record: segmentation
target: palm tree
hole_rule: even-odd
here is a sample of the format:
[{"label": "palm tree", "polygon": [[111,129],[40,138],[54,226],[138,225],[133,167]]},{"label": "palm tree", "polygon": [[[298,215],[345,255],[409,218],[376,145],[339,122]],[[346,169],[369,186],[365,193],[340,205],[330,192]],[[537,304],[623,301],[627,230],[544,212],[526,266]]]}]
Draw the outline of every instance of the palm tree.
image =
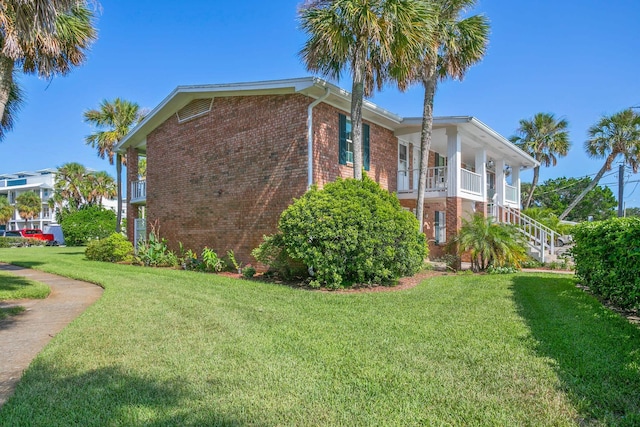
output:
[{"label": "palm tree", "polygon": [[587,154],[593,158],[605,158],[605,162],[591,182],[569,205],[559,217],[560,221],[564,219],[586,195],[590,191],[596,186],[606,171],[610,170],[615,159],[621,154],[624,159],[624,163],[632,168],[634,173],[637,173],[640,163],[640,116],[630,108],[609,116],[604,116],[588,130],[589,139],[584,144]]},{"label": "palm tree", "polygon": [[472,260],[472,270],[477,271],[484,271],[489,265],[498,266],[511,266],[519,268],[522,261],[526,260],[526,252],[519,231],[510,225],[496,223],[492,217],[485,217],[482,213],[477,213],[469,220],[463,218],[463,224],[457,236],[449,243],[449,247],[457,246],[458,253],[469,252]]},{"label": "palm tree", "polygon": [[[2,123],[11,122],[11,113],[15,111],[7,108],[17,92],[14,71],[19,70],[27,74],[33,74],[47,78],[57,74],[66,74],[74,67],[84,62],[86,50],[97,36],[92,23],[93,14],[84,0],[3,0],[0,9],[0,79],[0,119]],[[10,126],[3,129],[8,130]]]},{"label": "palm tree", "polygon": [[[84,116],[86,122],[95,126],[98,130],[92,134],[86,137],[86,143],[98,149],[98,154],[100,158],[108,157],[110,164],[114,163],[113,157],[114,155],[113,149],[122,138],[137,124],[144,118],[144,114],[137,103],[117,98],[112,101],[103,100],[98,109],[85,111]],[[121,228],[122,196],[122,164],[127,159],[119,154],[116,155],[117,183],[117,216],[116,231],[120,232]]]},{"label": "palm tree", "polygon": [[58,168],[56,179],[54,186],[55,192],[52,199],[57,202],[67,201],[70,208],[77,209],[81,207],[87,200],[87,170],[83,165],[73,162],[65,164]]},{"label": "palm tree", "polygon": [[[549,113],[538,113],[530,120],[520,119],[520,127],[516,130],[516,134],[509,139],[524,151],[546,167],[557,165],[557,156],[562,157],[566,156],[571,145],[568,132],[568,122],[564,119],[556,119],[554,115]],[[533,197],[533,193],[538,183],[540,166],[534,167],[532,184],[526,201],[523,206],[523,209],[527,209],[530,205]]]},{"label": "palm tree", "polygon": [[0,224],[6,225],[10,221],[13,216],[14,211],[14,207],[10,205],[6,196],[0,196]]},{"label": "palm tree", "polygon": [[351,136],[353,143],[353,154],[354,178],[362,179],[363,160],[362,149],[362,109],[364,97],[371,95],[375,87],[381,89],[387,79],[388,72],[387,67],[392,61],[396,51],[410,51],[412,46],[417,49],[420,45],[422,36],[428,23],[425,2],[408,0],[309,0],[300,8],[299,15],[302,29],[310,36],[299,53],[307,69],[339,80],[344,69],[348,67],[350,72],[352,81],[351,118]]},{"label": "palm tree", "polygon": [[26,192],[22,193],[16,198],[16,207],[21,218],[25,220],[25,227],[23,228],[28,228],[28,221],[38,216],[41,211],[42,207],[42,203],[41,199],[35,192],[31,191]]},{"label": "palm tree", "polygon": [[113,178],[105,171],[101,171],[99,172],[92,173],[87,176],[88,186],[88,203],[102,206],[102,202],[103,198],[111,198],[115,197],[117,193],[116,189],[116,185]]},{"label": "palm tree", "polygon": [[476,0],[431,0],[431,6],[430,19],[432,27],[427,36],[426,44],[421,55],[414,58],[413,64],[415,72],[405,72],[407,78],[416,77],[422,84],[425,89],[421,135],[421,144],[418,191],[416,215],[420,223],[420,231],[423,231],[424,209],[424,202],[428,164],[428,159],[432,138],[433,116],[433,105],[438,82],[450,78],[462,80],[468,69],[484,57],[488,41],[489,25],[487,19],[481,15],[474,15],[464,19],[459,17],[468,9],[475,5]]}]

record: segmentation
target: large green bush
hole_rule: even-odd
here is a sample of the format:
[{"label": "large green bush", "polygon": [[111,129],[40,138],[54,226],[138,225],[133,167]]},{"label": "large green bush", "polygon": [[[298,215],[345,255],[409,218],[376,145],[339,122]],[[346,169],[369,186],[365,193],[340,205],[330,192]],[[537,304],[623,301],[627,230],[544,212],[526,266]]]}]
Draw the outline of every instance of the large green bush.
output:
[{"label": "large green bush", "polygon": [[114,233],[105,239],[95,240],[90,242],[85,251],[85,256],[90,260],[110,262],[131,262],[133,259],[134,249],[132,244],[122,234]]},{"label": "large green bush", "polygon": [[610,300],[622,308],[640,308],[640,218],[617,218],[600,222],[582,223],[575,227],[573,232],[575,245],[572,250],[575,262],[577,276],[596,294]]},{"label": "large green bush", "polygon": [[60,223],[65,239],[65,243],[70,246],[79,246],[84,245],[93,240],[105,238],[115,232],[116,216],[114,212],[108,209],[98,206],[86,206],[78,210],[66,213]]},{"label": "large green bush", "polygon": [[410,212],[403,210],[395,195],[390,194],[369,178],[361,180],[347,179],[328,184],[321,190],[314,187],[284,211],[279,222],[283,245],[287,253],[292,259],[301,261],[309,268],[313,276],[312,285],[336,288],[357,283],[388,283],[399,277],[413,274],[420,269],[427,254],[425,238],[419,231],[418,221]]}]

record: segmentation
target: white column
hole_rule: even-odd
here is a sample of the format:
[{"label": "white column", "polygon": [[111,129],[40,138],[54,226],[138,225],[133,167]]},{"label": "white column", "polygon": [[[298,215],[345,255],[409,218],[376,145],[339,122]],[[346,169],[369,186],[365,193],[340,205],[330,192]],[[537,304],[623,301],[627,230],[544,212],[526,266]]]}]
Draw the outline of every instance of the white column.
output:
[{"label": "white column", "polygon": [[503,206],[505,205],[505,190],[506,178],[505,174],[504,169],[506,165],[504,159],[496,159],[495,163],[496,175],[496,185],[497,203]]},{"label": "white column", "polygon": [[450,127],[446,129],[447,141],[447,197],[457,197],[460,193],[461,177],[461,139],[456,127]]},{"label": "white column", "polygon": [[486,150],[483,148],[481,148],[476,151],[475,164],[475,172],[481,176],[481,193],[482,201],[486,203],[487,197],[487,191],[486,160]]},{"label": "white column", "polygon": [[512,187],[513,185],[516,189],[516,201],[519,209],[521,208],[520,199],[521,201],[520,184],[520,167],[521,166],[517,165],[511,167]]}]

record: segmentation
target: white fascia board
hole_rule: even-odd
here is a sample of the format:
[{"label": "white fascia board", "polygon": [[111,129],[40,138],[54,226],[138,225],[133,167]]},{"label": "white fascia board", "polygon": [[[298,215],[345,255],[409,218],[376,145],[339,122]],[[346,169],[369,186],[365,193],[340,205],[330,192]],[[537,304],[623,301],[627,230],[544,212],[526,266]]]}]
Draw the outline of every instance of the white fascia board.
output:
[{"label": "white fascia board", "polygon": [[539,166],[541,164],[532,157],[510,141],[496,131],[491,128],[481,121],[474,117],[471,117],[470,123],[488,134],[497,141],[501,144],[515,153],[520,157],[527,163],[529,163],[531,167]]},{"label": "white fascia board", "polygon": [[16,186],[12,186],[0,187],[0,190],[4,192],[6,190],[14,190],[35,189],[40,189],[38,188],[47,189],[52,189],[54,188],[50,185],[45,183],[40,183],[36,184],[29,184]]}]

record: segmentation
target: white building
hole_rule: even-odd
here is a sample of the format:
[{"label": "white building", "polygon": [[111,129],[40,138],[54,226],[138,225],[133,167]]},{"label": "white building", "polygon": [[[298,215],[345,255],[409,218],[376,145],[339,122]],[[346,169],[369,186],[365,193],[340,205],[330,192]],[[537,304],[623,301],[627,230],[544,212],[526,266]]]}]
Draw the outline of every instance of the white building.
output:
[{"label": "white building", "polygon": [[25,171],[7,174],[0,174],[0,196],[6,196],[10,204],[15,205],[17,196],[25,192],[32,191],[39,195],[42,201],[42,208],[38,216],[27,223],[19,215],[16,209],[11,219],[7,224],[7,229],[12,230],[27,228],[35,228],[44,229],[45,226],[55,223],[55,210],[49,207],[48,201],[54,192],[54,188],[55,178],[57,171],[56,169],[44,169],[35,171]]}]

